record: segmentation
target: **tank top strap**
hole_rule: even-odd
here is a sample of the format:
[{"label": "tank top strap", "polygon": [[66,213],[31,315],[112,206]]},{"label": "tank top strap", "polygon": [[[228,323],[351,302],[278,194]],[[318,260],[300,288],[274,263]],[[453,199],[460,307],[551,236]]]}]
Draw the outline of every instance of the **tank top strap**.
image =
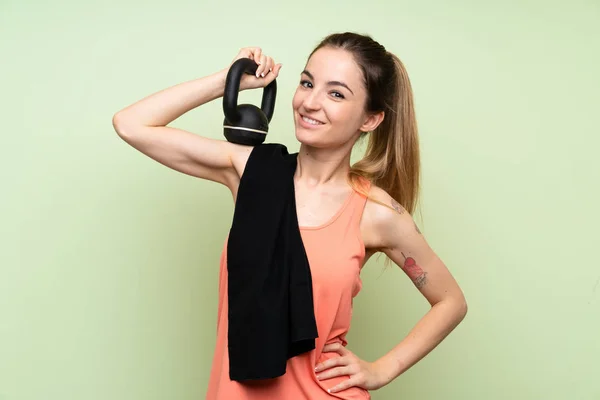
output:
[{"label": "tank top strap", "polygon": [[352,200],[354,212],[352,214],[354,225],[358,227],[362,218],[362,215],[370,193],[371,186],[371,182],[367,179],[360,177],[359,182],[360,190],[364,192],[365,194],[355,190],[354,195]]},{"label": "tank top strap", "polygon": [[[342,208],[337,218],[337,222],[344,225],[347,229],[358,230],[360,226],[360,223],[365,206],[368,199],[368,195],[370,192],[371,182],[361,177],[361,182],[359,182],[360,191],[355,189],[352,192],[347,202]],[[366,193],[366,195],[360,192]]]}]

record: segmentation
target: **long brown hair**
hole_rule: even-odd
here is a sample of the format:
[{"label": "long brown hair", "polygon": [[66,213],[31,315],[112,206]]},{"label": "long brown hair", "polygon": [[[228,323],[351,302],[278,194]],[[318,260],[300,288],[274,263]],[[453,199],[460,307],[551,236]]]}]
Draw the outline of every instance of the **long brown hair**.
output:
[{"label": "long brown hair", "polygon": [[[361,178],[365,178],[384,190],[410,213],[414,212],[417,205],[420,182],[420,160],[418,134],[411,83],[406,70],[399,58],[368,36],[350,32],[332,34],[324,38],[313,51],[311,55],[322,47],[340,48],[352,53],[356,62],[362,70],[367,96],[365,107],[367,112],[385,112],[385,118],[373,132],[368,132],[368,144],[363,158],[351,166],[349,180],[354,189],[368,196],[361,182]],[[382,204],[391,208],[391,204]]]}]

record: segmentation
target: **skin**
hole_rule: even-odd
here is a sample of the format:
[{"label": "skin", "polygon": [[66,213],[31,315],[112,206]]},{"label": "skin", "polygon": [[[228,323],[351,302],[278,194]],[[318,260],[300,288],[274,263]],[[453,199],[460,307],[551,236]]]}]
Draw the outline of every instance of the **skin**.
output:
[{"label": "skin", "polygon": [[[375,361],[365,361],[338,343],[325,346],[323,352],[335,352],[340,355],[314,367],[317,377],[326,385],[328,379],[337,376],[348,376],[340,385],[327,389],[333,394],[354,385],[371,391],[388,384],[432,351],[463,319],[467,312],[467,303],[459,286],[444,263],[431,248],[410,214],[386,192],[377,186],[371,186],[371,196],[390,207],[368,200],[359,226],[366,250],[365,263],[374,253],[383,252],[393,261],[431,305],[430,309],[395,347]],[[292,100],[296,140],[301,142],[295,178],[298,221],[301,226],[321,225],[339,208],[351,189],[346,180],[350,165],[351,150],[362,132],[372,132],[385,117],[384,112],[371,114],[365,112],[366,93],[360,71],[351,54],[343,50],[324,48],[316,52],[307,62]],[[229,188],[235,201],[241,176],[252,148],[202,136],[166,125],[186,112],[222,96],[228,67],[214,74],[165,89],[128,106],[114,115],[113,126],[120,137],[133,147],[160,163],[179,172],[220,183]],[[265,87],[278,76],[283,67],[256,47],[241,49],[232,62],[242,57],[253,58],[259,65],[256,76],[243,76],[239,90]],[[317,127],[305,125],[301,120],[303,115],[320,122]]]}]

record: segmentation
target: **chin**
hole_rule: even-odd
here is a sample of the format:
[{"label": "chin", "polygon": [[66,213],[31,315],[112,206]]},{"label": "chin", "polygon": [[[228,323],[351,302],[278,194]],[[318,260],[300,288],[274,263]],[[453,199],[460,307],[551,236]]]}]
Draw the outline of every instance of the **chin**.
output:
[{"label": "chin", "polygon": [[301,127],[296,127],[295,132],[295,136],[298,141],[299,142],[304,145],[315,148],[325,148],[330,147],[335,145],[329,141],[324,140],[324,136],[322,132],[314,132],[305,129]]},{"label": "chin", "polygon": [[319,137],[313,133],[312,132],[308,132],[304,129],[301,127],[296,126],[295,129],[295,136],[298,141],[302,144],[312,146],[314,147],[318,147],[319,141]]}]

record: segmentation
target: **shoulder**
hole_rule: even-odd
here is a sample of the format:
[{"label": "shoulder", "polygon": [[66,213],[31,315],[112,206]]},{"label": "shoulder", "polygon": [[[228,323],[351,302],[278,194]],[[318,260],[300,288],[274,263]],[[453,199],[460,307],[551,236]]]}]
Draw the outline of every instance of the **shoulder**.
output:
[{"label": "shoulder", "polygon": [[396,246],[403,241],[408,240],[416,235],[420,235],[419,230],[411,214],[396,200],[391,195],[381,188],[375,185],[371,185],[369,197],[365,206],[362,225],[363,239],[366,247],[375,251],[380,251],[384,252],[392,247]]}]

